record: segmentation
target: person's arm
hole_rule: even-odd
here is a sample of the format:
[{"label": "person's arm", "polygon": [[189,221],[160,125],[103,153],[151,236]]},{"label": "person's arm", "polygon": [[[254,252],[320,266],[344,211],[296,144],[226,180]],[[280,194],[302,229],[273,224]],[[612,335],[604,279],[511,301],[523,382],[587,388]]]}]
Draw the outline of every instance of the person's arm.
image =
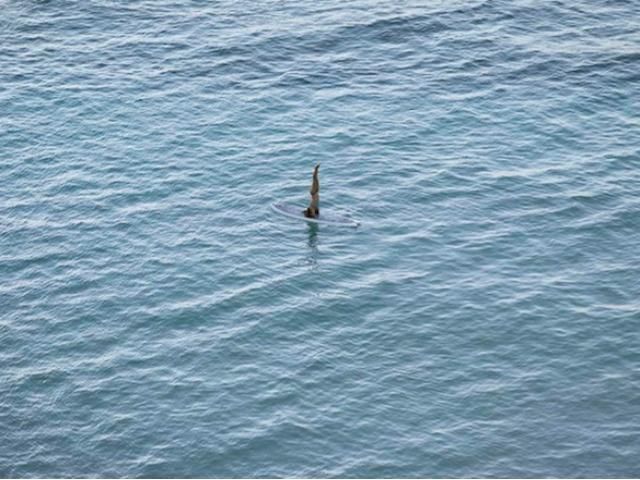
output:
[{"label": "person's arm", "polygon": [[314,170],[312,186],[310,191],[311,195],[316,195],[319,191],[319,185],[318,174],[319,166],[321,165],[317,164]]}]

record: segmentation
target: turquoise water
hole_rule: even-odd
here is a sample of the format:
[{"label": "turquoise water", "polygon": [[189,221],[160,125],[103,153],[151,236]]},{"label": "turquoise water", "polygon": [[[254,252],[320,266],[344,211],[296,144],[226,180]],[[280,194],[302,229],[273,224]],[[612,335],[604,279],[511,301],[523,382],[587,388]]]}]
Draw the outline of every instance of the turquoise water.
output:
[{"label": "turquoise water", "polygon": [[[0,0],[0,476],[18,477],[223,477],[506,477],[639,477],[640,443],[640,5],[634,1],[257,1],[54,1]],[[269,206],[278,200],[306,206],[312,168],[319,161],[322,209],[351,214],[363,224],[357,229],[312,225],[277,215]]]}]

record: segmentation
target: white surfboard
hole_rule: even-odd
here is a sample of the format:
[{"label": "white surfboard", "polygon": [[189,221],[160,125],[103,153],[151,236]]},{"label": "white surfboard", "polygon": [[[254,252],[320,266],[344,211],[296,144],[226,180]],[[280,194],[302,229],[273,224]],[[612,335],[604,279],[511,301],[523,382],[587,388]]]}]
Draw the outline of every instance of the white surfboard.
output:
[{"label": "white surfboard", "polygon": [[289,217],[314,223],[350,227],[358,227],[360,223],[346,216],[344,216],[321,208],[319,216],[314,218],[309,218],[304,215],[304,207],[281,203],[276,203],[271,206],[276,212]]}]

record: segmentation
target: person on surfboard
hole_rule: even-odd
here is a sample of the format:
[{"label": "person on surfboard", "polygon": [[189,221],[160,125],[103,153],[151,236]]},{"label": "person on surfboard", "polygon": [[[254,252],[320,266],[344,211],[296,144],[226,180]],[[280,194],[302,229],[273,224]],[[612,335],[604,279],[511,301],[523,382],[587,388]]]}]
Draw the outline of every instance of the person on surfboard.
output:
[{"label": "person on surfboard", "polygon": [[304,212],[305,217],[310,218],[315,218],[319,216],[319,187],[318,172],[320,164],[317,164],[314,169],[313,176],[312,184],[310,189],[311,201],[309,206]]}]

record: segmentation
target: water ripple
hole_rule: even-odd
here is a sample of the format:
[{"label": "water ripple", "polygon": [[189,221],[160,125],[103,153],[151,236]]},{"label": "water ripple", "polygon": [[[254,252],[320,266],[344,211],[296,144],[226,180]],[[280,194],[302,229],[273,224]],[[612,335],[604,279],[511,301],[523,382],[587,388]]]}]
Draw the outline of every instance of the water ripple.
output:
[{"label": "water ripple", "polygon": [[[639,12],[635,2],[554,2],[543,6],[524,1],[422,2],[279,3],[139,1],[127,4],[103,1],[24,2],[3,0],[0,18],[0,157],[0,362],[0,477],[190,477],[410,477],[637,476],[638,429],[632,422],[636,409],[640,272],[635,261],[640,229],[638,122]],[[321,162],[322,208],[344,211],[363,222],[358,230],[309,225],[275,216],[268,206],[278,200],[304,205],[312,166]]]}]

